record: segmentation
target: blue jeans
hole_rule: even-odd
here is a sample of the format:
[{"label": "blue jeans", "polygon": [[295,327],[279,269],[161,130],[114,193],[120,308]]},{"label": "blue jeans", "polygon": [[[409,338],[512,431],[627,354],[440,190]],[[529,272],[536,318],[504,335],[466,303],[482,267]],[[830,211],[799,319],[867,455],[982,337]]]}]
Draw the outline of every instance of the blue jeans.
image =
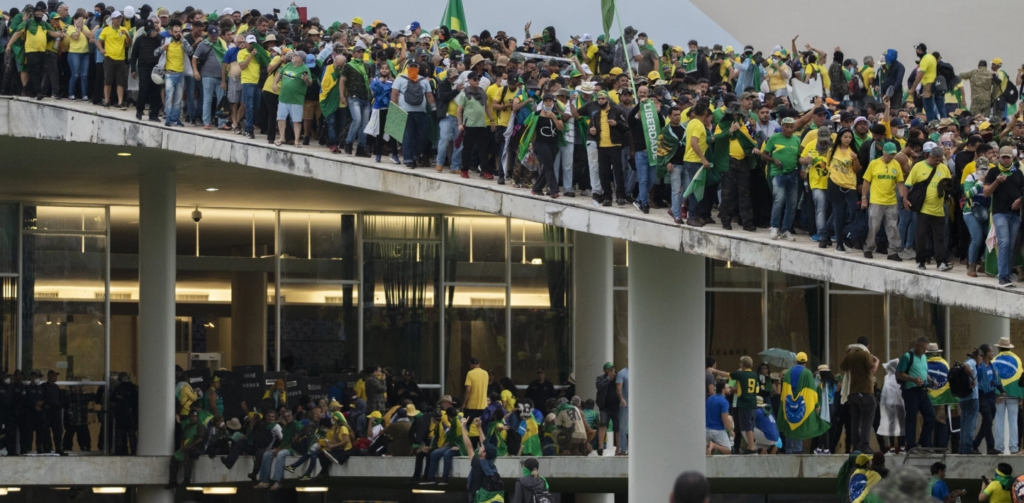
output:
[{"label": "blue jeans", "polygon": [[284,474],[284,468],[286,464],[286,457],[292,452],[288,449],[283,449],[275,456],[273,450],[268,449],[264,452],[262,462],[260,467],[259,480],[263,483],[269,483],[271,476],[271,470],[273,467],[273,475],[272,477],[274,481],[282,481]]},{"label": "blue jeans", "polygon": [[[901,390],[905,406],[905,414],[904,432],[906,439],[906,446],[908,450],[917,446],[926,447],[932,447],[932,433],[936,421],[935,414],[929,395],[925,387],[915,387]],[[917,429],[917,418],[919,412],[922,418],[922,424],[920,442],[918,442]]]},{"label": "blue jeans", "polygon": [[619,451],[624,452],[628,452],[628,445],[629,423],[628,417],[629,411],[628,405],[624,407],[620,406],[618,419],[619,439]]},{"label": "blue jeans", "polygon": [[[443,166],[445,160],[448,156],[448,151],[449,145],[453,145],[458,135],[458,122],[456,117],[449,115],[439,121],[439,141],[437,147],[437,155],[435,164],[438,166]],[[452,148],[450,169],[454,171],[461,171],[461,166],[462,144],[457,147]]]},{"label": "blue jeans", "polygon": [[[693,179],[698,170],[702,167],[701,163],[685,162],[680,166],[675,166],[670,178],[672,187],[671,201],[673,216],[677,219],[681,218],[681,213],[682,195]],[[698,207],[698,202],[695,195],[691,194],[688,198],[688,208],[689,212],[696,212]]]},{"label": "blue jeans", "polygon": [[1013,264],[1013,249],[1020,226],[1021,219],[1019,215],[1010,213],[993,213],[992,220],[995,229],[997,240],[998,280],[1010,280],[1010,276]]},{"label": "blue jeans", "polygon": [[915,240],[917,224],[917,213],[904,208],[902,196],[897,191],[897,202],[899,210],[899,217],[898,228],[903,242],[901,248],[905,250],[914,250],[915,246]]},{"label": "blue jeans", "polygon": [[802,440],[794,439],[786,439],[784,446],[784,450],[785,454],[802,454],[803,448]]},{"label": "blue jeans", "polygon": [[642,150],[635,153],[635,160],[637,176],[639,181],[639,193],[637,199],[642,205],[649,205],[649,193],[651,189],[657,181],[657,165],[650,165],[647,150]]},{"label": "blue jeans", "polygon": [[242,84],[242,93],[243,103],[245,107],[245,123],[244,130],[247,134],[253,132],[253,126],[257,112],[260,106],[261,98],[261,91],[258,84]]},{"label": "blue jeans", "polygon": [[573,151],[574,145],[570,143],[565,146],[560,146],[554,162],[554,171],[559,177],[566,192],[573,190]]},{"label": "blue jeans", "polygon": [[184,74],[175,72],[166,72],[164,77],[165,85],[165,108],[166,112],[165,116],[167,125],[171,125],[180,121],[180,117],[182,104],[182,98],[184,90]]},{"label": "blue jeans", "polygon": [[935,93],[934,90],[934,83],[932,83],[933,91],[931,98],[923,98],[923,102],[924,110],[927,116],[927,121],[939,120],[945,116],[940,113],[939,104],[942,103],[942,108],[944,111],[944,95]]},{"label": "blue jeans", "polygon": [[198,120],[198,115],[200,115],[199,108],[201,104],[201,98],[196,97],[196,87],[197,82],[194,77],[185,76],[184,81],[184,105],[186,109],[188,117],[192,121]]},{"label": "blue jeans", "polygon": [[346,139],[346,144],[352,144],[358,136],[359,145],[366,149],[366,135],[364,131],[369,121],[371,112],[371,103],[367,100],[361,99],[355,96],[347,97],[348,108],[352,121]]},{"label": "blue jeans", "polygon": [[328,135],[328,146],[337,146],[341,141],[341,134],[347,123],[351,121],[351,117],[346,108],[339,108],[327,117]]},{"label": "blue jeans", "polygon": [[1019,450],[1018,421],[1018,412],[1020,399],[1014,398],[1006,398],[996,404],[996,411],[993,426],[995,445],[995,449],[997,453],[1004,453],[1004,417],[1008,420],[1009,426],[1009,430],[1008,447],[1011,454],[1016,454]]},{"label": "blue jeans", "polygon": [[[217,78],[207,77],[202,77],[202,118],[204,125],[212,125],[212,119],[211,106],[218,106],[225,93],[221,86],[221,80]],[[217,125],[218,127],[224,123],[224,119],[218,119]]]},{"label": "blue jeans", "polygon": [[969,454],[974,450],[973,443],[973,434],[977,423],[979,410],[979,399],[961,399],[959,403],[960,411],[960,435],[959,454]]},{"label": "blue jeans", "polygon": [[827,221],[827,211],[828,207],[827,190],[823,189],[812,189],[812,195],[814,206],[815,223],[817,235],[821,239],[825,239],[829,237],[829,233]]},{"label": "blue jeans", "polygon": [[797,170],[789,173],[778,175],[772,179],[773,191],[773,201],[770,226],[783,232],[791,230],[795,215],[798,196],[797,190],[799,181]]},{"label": "blue jeans", "polygon": [[429,141],[430,127],[430,119],[426,112],[409,112],[403,139],[402,143],[403,159],[406,165],[415,165],[416,158],[426,150]]},{"label": "blue jeans", "polygon": [[982,442],[985,442],[987,453],[995,453],[995,449],[993,431],[993,421],[996,407],[995,400],[995,392],[991,391],[987,393],[979,393],[979,398],[978,402],[980,422],[980,428],[973,442],[974,449],[978,450]]},{"label": "blue jeans", "polygon": [[89,53],[69,53],[68,58],[71,74],[68,87],[69,95],[75,96],[75,83],[77,78],[79,80],[81,93],[79,96],[83,98],[88,96],[87,86],[88,88],[89,60]]},{"label": "blue jeans", "polygon": [[972,213],[967,212],[963,214],[964,221],[970,233],[970,244],[968,250],[968,263],[973,264],[977,263],[986,237],[985,230],[985,223],[978,221]]},{"label": "blue jeans", "polygon": [[[638,175],[636,171],[630,168],[629,160],[633,157],[632,149],[627,146],[623,146],[623,157],[622,161],[625,192],[627,196],[630,196],[638,183]],[[571,171],[571,162],[569,168]]]},{"label": "blue jeans", "polygon": [[430,481],[434,481],[436,477],[436,470],[443,457],[443,465],[442,480],[447,481],[450,475],[454,457],[459,455],[459,448],[451,447],[441,447],[431,452],[425,480]]}]

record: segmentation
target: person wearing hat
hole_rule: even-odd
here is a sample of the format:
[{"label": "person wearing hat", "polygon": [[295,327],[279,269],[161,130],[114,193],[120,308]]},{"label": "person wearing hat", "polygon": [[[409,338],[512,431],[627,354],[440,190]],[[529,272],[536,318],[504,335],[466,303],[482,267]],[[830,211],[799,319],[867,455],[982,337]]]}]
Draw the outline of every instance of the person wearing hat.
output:
[{"label": "person wearing hat", "polygon": [[549,487],[547,481],[539,475],[539,461],[535,458],[531,457],[522,461],[520,464],[523,476],[516,481],[513,497],[510,501],[512,503],[532,503],[536,501],[543,501],[541,498],[549,496],[548,491]]},{"label": "person wearing hat", "polygon": [[227,40],[221,37],[221,29],[215,24],[211,23],[207,31],[207,37],[196,46],[192,57],[193,75],[200,80],[202,95],[202,108],[201,117],[206,131],[217,127],[223,130],[226,125],[226,119],[217,117],[217,124],[213,123],[212,107],[218,105],[225,94],[226,86],[222,85],[224,74],[222,63],[229,44]]},{"label": "person wearing hat", "polygon": [[536,371],[537,378],[529,384],[523,396],[532,399],[537,410],[546,415],[549,411],[546,410],[546,403],[549,398],[557,398],[557,393],[552,383],[546,380],[545,370],[539,367]]},{"label": "person wearing hat", "polygon": [[721,181],[722,195],[720,214],[723,229],[730,230],[733,217],[738,216],[742,227],[749,231],[754,229],[753,207],[750,192],[750,174],[756,168],[757,156],[752,153],[757,145],[750,133],[749,118],[756,94],[749,92],[742,92],[736,102],[730,103],[725,113],[716,126],[714,132],[716,141],[728,139],[728,153],[722,148],[713,150],[715,166],[721,169],[727,167]]},{"label": "person wearing hat", "polygon": [[785,117],[781,123],[782,131],[771,136],[765,144],[759,155],[770,165],[770,174],[772,178],[773,194],[770,229],[770,238],[795,241],[791,231],[795,216],[799,185],[799,156],[801,152],[801,139],[795,135],[796,121],[791,117]]},{"label": "person wearing hat", "polygon": [[754,434],[754,447],[762,454],[776,454],[778,442],[780,438],[776,422],[774,420],[772,408],[770,403],[765,403],[764,397],[760,395],[756,397],[757,406]]},{"label": "person wearing hat", "polygon": [[391,102],[395,103],[408,114],[404,136],[401,142],[402,146],[403,160],[407,168],[414,169],[419,159],[428,148],[431,121],[427,114],[428,107],[435,107],[432,85],[429,75],[432,69],[429,62],[421,62],[417,65],[409,65],[406,74],[397,77],[392,87],[391,96]]},{"label": "person wearing hat", "polygon": [[[916,53],[920,60],[913,85],[909,86],[910,92],[922,100],[925,113],[928,121],[937,120],[942,117],[938,105],[943,98],[942,94],[937,95],[934,86],[938,73],[938,63],[935,57],[927,51],[925,43],[920,43],[915,48]],[[917,91],[919,84],[922,88],[920,92]]]},{"label": "person wearing hat", "polygon": [[966,72],[959,73],[959,77],[970,82],[970,94],[971,98],[970,111],[975,115],[988,115],[991,111],[991,107],[993,100],[997,98],[999,93],[994,85],[993,78],[993,72],[988,69],[988,63],[984,60],[980,60],[976,69]]},{"label": "person wearing hat", "polygon": [[364,60],[364,56],[367,50],[367,45],[361,40],[357,40],[352,50],[352,57],[343,68],[338,85],[342,90],[341,107],[347,106],[352,119],[343,149],[348,154],[360,157],[371,157],[367,145],[365,129],[370,119],[372,109],[371,104],[372,94],[370,80],[374,73],[373,66]]},{"label": "person wearing hat", "polygon": [[989,169],[985,176],[985,185],[982,195],[991,198],[991,220],[995,228],[998,246],[998,250],[996,254],[999,286],[1005,288],[1012,288],[1016,285],[1010,280],[1014,261],[1014,243],[1020,227],[1020,210],[1024,193],[1024,176],[1018,167],[1014,147],[1004,146],[999,149],[999,160],[994,169]]},{"label": "person wearing hat", "polygon": [[[941,147],[935,146],[928,151],[928,157],[914,165],[905,183],[912,193],[916,184],[926,184],[924,201],[920,208],[912,207],[909,195],[903,199],[904,208],[917,212],[917,228],[915,240],[916,248],[916,260],[919,270],[926,270],[925,262],[928,258],[928,239],[931,234],[935,259],[939,271],[949,271],[953,266],[949,263],[947,247],[943,243],[945,232],[945,215],[943,206],[944,196],[950,185],[951,174],[944,161],[944,153]],[[1005,282],[1009,284],[1009,272],[1007,272]],[[945,187],[940,191],[940,185]],[[916,190],[922,190],[921,186]],[[1017,222],[1019,228],[1019,216]]]},{"label": "person wearing hat", "polygon": [[103,55],[104,107],[110,107],[111,91],[115,85],[118,101],[118,108],[123,109],[127,107],[124,94],[127,83],[128,69],[125,63],[127,56],[127,49],[131,47],[132,41],[128,29],[122,26],[123,17],[120,12],[114,11],[110,17],[110,25],[103,28],[96,40],[97,50]]},{"label": "person wearing hat", "polygon": [[603,367],[603,373],[595,379],[597,392],[595,402],[600,411],[597,437],[598,441],[597,450],[599,456],[603,455],[609,422],[615,438],[614,445],[619,446],[619,425],[617,420],[620,407],[620,399],[615,389],[616,371],[613,362],[606,362]]},{"label": "person wearing hat", "polygon": [[1019,439],[1017,423],[1019,404],[1024,396],[1024,392],[1019,383],[1023,370],[1021,360],[1013,351],[1014,347],[1009,337],[1001,337],[995,348],[999,351],[993,359],[993,368],[997,377],[1000,381],[1005,395],[996,399],[994,422],[994,428],[995,452],[1004,453],[1004,433],[1003,429],[1004,419],[1009,422],[1008,450],[1012,454],[1016,454],[1019,449]]},{"label": "person wearing hat", "polygon": [[589,134],[597,140],[597,161],[601,190],[601,194],[593,196],[595,201],[605,206],[612,206],[612,182],[614,179],[616,204],[620,206],[626,205],[626,198],[622,162],[622,146],[627,137],[625,136],[628,129],[627,119],[623,110],[618,107],[612,105],[608,91],[603,90],[598,93],[596,102],[598,109],[589,115]]},{"label": "person wearing hat", "polygon": [[[876,248],[875,243],[877,233],[883,223],[889,243],[900,243],[898,224],[897,190],[902,199],[907,199],[907,188],[904,182],[903,170],[895,158],[898,149],[894,143],[888,142],[883,145],[883,155],[870,163],[864,173],[861,188],[861,208],[868,207],[868,230],[863,249],[865,258],[872,258]],[[888,254],[888,260],[901,261],[894,245]]]},{"label": "person wearing hat", "polygon": [[[795,356],[796,364],[791,368],[784,371],[780,378],[782,385],[780,400],[780,409],[776,418],[780,435],[786,436],[785,450],[786,454],[800,454],[803,450],[802,441],[821,436],[828,430],[830,424],[822,418],[820,407],[828,405],[818,403],[819,395],[813,374],[807,367],[808,357],[805,352],[798,352]],[[797,411],[801,413],[799,417],[791,411]]]},{"label": "person wearing hat", "polygon": [[850,474],[847,489],[847,495],[845,500],[854,503],[863,503],[872,490],[882,479],[881,475],[871,467],[871,462],[872,458],[871,454],[861,453],[855,459],[855,470]]},{"label": "person wearing hat", "polygon": [[256,34],[249,34],[239,46],[239,50],[237,54],[237,62],[241,72],[241,79],[242,99],[245,109],[245,117],[243,129],[243,134],[249,139],[255,139],[253,128],[256,119],[256,115],[260,108],[261,92],[259,88],[260,75],[261,69],[270,62],[264,57],[257,58],[258,50],[256,46],[258,43]]},{"label": "person wearing hat", "polygon": [[[973,159],[964,166],[962,170],[961,188],[964,198],[962,218],[969,232],[969,243],[967,247],[968,277],[977,277],[978,270],[984,271],[981,259],[982,245],[986,235],[985,228],[988,223],[988,206],[989,200],[983,197],[984,181],[991,165],[990,157],[998,156],[998,150],[993,148],[990,144],[978,141],[976,146],[972,145],[972,140],[980,140],[980,136],[973,135],[968,142],[967,148],[958,155],[957,159],[967,154],[973,147]],[[974,216],[977,209],[978,215]]]},{"label": "person wearing hat", "polygon": [[[469,171],[477,171],[478,165],[482,178],[489,180],[494,178],[494,162],[489,162],[491,138],[490,134],[494,132],[493,113],[486,92],[489,82],[482,72],[485,61],[481,55],[474,55],[471,60],[471,67],[475,68],[464,75],[465,84],[458,96],[454,100],[459,133],[463,133],[463,152],[469,154],[463,156],[461,178],[469,178]],[[475,151],[477,156],[470,155]]]},{"label": "person wearing hat", "polygon": [[[302,51],[293,51],[290,56],[290,64],[282,64],[275,73],[273,80],[273,91],[277,91],[278,100],[276,117],[278,134],[274,145],[280,146],[285,135],[286,120],[291,120],[295,139],[294,146],[299,149],[304,113],[304,106],[306,93],[314,78],[307,64],[307,55]],[[312,63],[315,67],[315,59]]]},{"label": "person wearing hat", "polygon": [[[935,415],[928,392],[929,386],[932,380],[929,376],[927,361],[925,354],[928,347],[928,338],[919,336],[914,343],[912,350],[906,352],[899,359],[896,367],[895,378],[900,383],[901,393],[905,409],[905,421],[903,431],[906,438],[906,447],[909,452],[919,445],[926,448],[932,446],[932,434],[935,423]],[[917,418],[919,413],[922,418],[922,425],[920,439],[917,435]]]},{"label": "person wearing hat", "polygon": [[163,489],[174,489],[177,485],[177,475],[179,467],[184,463],[183,484],[186,486],[190,485],[194,461],[201,455],[206,437],[207,427],[199,419],[199,410],[192,409],[186,418],[180,421],[182,446],[172,455],[170,462],[169,482]]}]

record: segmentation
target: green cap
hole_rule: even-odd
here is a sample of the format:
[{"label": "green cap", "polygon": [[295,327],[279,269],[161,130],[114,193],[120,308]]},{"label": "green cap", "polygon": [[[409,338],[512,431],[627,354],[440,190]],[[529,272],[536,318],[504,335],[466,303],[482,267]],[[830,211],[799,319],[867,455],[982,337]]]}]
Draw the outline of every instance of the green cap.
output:
[{"label": "green cap", "polygon": [[606,362],[603,367],[605,371],[609,369],[614,368],[614,364],[611,362]]},{"label": "green cap", "polygon": [[886,143],[883,147],[883,152],[886,154],[896,154],[898,150],[895,144],[891,143]]},{"label": "green cap", "polygon": [[602,90],[597,93],[597,98],[604,98],[608,99],[610,97],[608,92],[604,90]]}]

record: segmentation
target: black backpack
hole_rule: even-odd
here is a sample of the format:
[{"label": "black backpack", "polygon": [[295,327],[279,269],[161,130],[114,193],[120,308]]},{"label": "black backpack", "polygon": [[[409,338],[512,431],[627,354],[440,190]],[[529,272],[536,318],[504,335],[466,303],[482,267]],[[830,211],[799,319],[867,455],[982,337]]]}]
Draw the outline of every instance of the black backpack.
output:
[{"label": "black backpack", "polygon": [[920,212],[924,204],[928,187],[938,168],[935,167],[926,179],[915,184],[911,188],[907,196],[908,201],[911,203],[911,211],[916,212]]},{"label": "black backpack", "polygon": [[949,371],[947,380],[951,394],[958,398],[967,398],[971,396],[973,388],[970,377],[967,373],[963,365],[959,362],[955,362]]},{"label": "black backpack", "polygon": [[499,474],[495,473],[495,474],[489,477],[484,477],[484,479],[481,488],[488,492],[499,492],[504,491],[504,484]]},{"label": "black backpack", "polygon": [[417,81],[413,81],[407,77],[403,77],[408,80],[408,84],[405,89],[404,96],[405,103],[409,105],[417,107],[424,103],[425,95],[422,85]]},{"label": "black backpack", "polygon": [[532,499],[532,503],[553,503],[554,500],[551,494],[546,490],[541,490],[534,493]]}]

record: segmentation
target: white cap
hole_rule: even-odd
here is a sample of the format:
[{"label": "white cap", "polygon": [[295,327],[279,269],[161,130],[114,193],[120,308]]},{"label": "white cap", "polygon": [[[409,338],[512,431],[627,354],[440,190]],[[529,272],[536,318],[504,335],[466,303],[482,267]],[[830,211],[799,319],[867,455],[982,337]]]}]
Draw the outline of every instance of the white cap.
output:
[{"label": "white cap", "polygon": [[584,33],[580,38],[580,42],[592,42],[592,39],[590,34],[588,33]]},{"label": "white cap", "polygon": [[592,71],[586,63],[580,65],[585,75],[592,75],[593,73]]},{"label": "white cap", "polygon": [[247,44],[248,43],[253,44],[257,43],[257,39],[255,35],[251,34],[247,35],[245,40]]},{"label": "white cap", "polygon": [[233,15],[234,11],[232,8],[224,8],[221,12],[222,17],[223,16],[229,16]]},{"label": "white cap", "polygon": [[110,18],[113,19],[120,18],[122,17],[122,13],[120,11],[116,11],[116,10],[111,14]]},{"label": "white cap", "polygon": [[418,37],[422,40],[423,39],[431,39],[431,35],[429,33],[423,32],[425,33],[421,33],[420,37]]},{"label": "white cap", "polygon": [[935,142],[930,141],[923,144],[923,152],[928,152],[932,149],[938,146]]},{"label": "white cap", "polygon": [[367,48],[366,44],[360,39],[358,39],[355,44],[353,50],[358,49],[366,50]]},{"label": "white cap", "polygon": [[135,11],[134,7],[130,6],[126,6],[124,9],[124,13],[123,13],[125,17],[130,19],[135,17]]}]

